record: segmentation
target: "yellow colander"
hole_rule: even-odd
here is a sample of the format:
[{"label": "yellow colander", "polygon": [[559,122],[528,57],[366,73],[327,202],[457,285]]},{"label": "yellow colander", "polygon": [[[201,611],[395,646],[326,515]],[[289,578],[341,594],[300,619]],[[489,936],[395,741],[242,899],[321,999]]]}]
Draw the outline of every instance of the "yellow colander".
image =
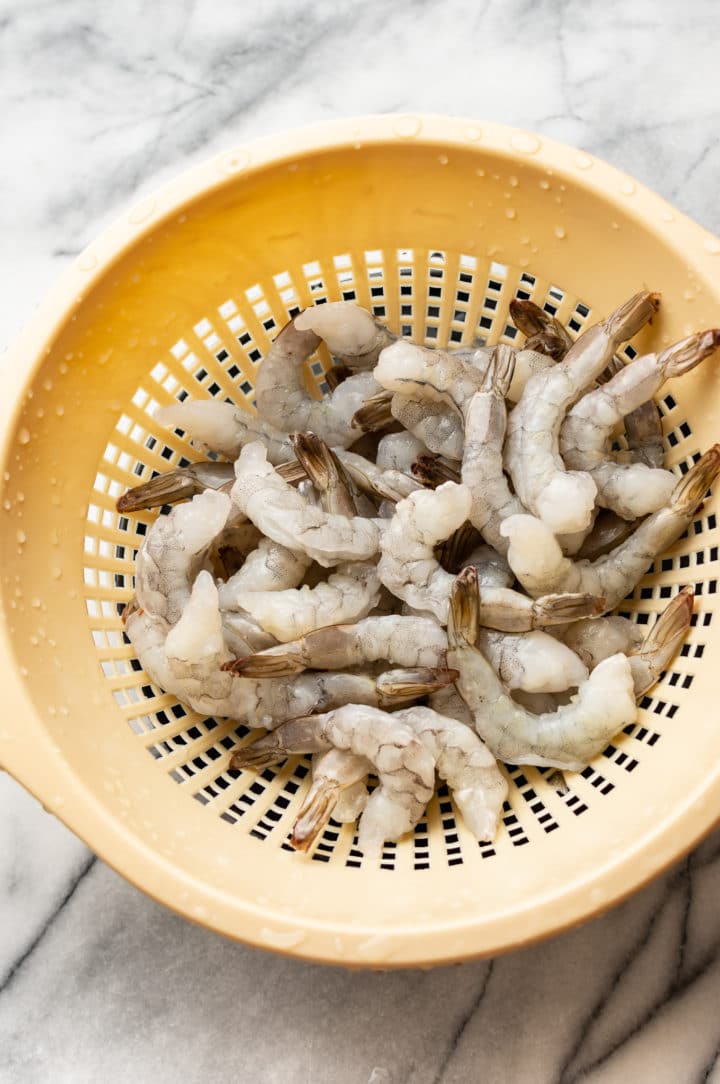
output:
[{"label": "yellow colander", "polygon": [[[377,116],[333,122],[236,147],[186,173],[130,211],[78,257],[3,362],[0,425],[2,436],[2,591],[0,760],[5,767],[112,866],[154,898],[203,925],[257,945],[305,957],[359,966],[428,964],[503,951],[583,920],[629,893],[687,851],[714,824],[720,810],[720,722],[717,717],[719,647],[717,502],[711,497],[684,538],[657,560],[624,608],[644,624],[682,584],[695,584],[697,613],[686,645],[631,725],[560,795],[537,768],[508,769],[511,794],[496,842],[479,845],[456,819],[451,799],[441,789],[412,837],[386,847],[380,862],[369,862],[356,850],[353,827],[330,824],[310,858],[293,852],[287,838],[308,782],[308,760],[300,757],[259,774],[228,775],[229,752],[245,729],[238,722],[198,717],[151,684],[134,657],[118,614],[132,593],[134,557],[153,515],[120,516],[114,500],[127,487],[198,454],[152,419],[157,406],[186,395],[229,397],[251,408],[256,367],[291,311],[327,299],[355,299],[397,331],[431,345],[512,338],[507,305],[518,294],[550,306],[576,333],[643,286],[663,292],[662,313],[634,345],[663,344],[720,321],[720,242],[627,176],[588,155],[522,131],[439,116]],[[669,463],[680,471],[718,438],[718,368],[710,362],[674,384],[661,401]],[[321,390],[327,358],[323,353],[308,366],[309,380]]]}]

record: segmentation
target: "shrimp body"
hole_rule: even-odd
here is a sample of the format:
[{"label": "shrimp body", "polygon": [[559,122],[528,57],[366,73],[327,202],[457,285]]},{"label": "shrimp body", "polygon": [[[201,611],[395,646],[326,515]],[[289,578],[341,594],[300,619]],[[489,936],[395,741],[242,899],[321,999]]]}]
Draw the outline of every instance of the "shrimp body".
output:
[{"label": "shrimp body", "polygon": [[604,660],[579,687],[578,693],[571,703],[548,714],[534,715],[513,701],[476,644],[479,606],[476,575],[473,569],[466,569],[458,578],[452,593],[448,631],[448,661],[461,674],[455,684],[474,715],[476,729],[496,757],[505,762],[559,767],[578,770],[602,750],[615,733],[636,718],[636,709],[632,675],[627,658],[621,653]]},{"label": "shrimp body", "polygon": [[249,553],[240,569],[225,582],[219,585],[221,609],[231,609],[242,608],[242,604],[238,602],[238,596],[245,592],[278,592],[297,587],[301,582],[312,561],[305,555],[289,549],[267,538],[261,538],[256,548]]},{"label": "shrimp body", "polygon": [[720,331],[711,330],[687,338],[659,354],[648,354],[624,366],[608,381],[584,396],[567,414],[560,433],[560,451],[567,467],[587,471],[597,487],[597,502],[626,519],[634,519],[656,511],[667,502],[677,479],[670,471],[654,469],[643,463],[619,463],[612,457],[611,442],[616,428],[624,417],[645,403],[660,390],[666,380],[686,373],[715,351],[720,341]]},{"label": "shrimp body", "polygon": [[457,460],[462,459],[463,441],[463,425],[460,416],[447,407],[441,400],[435,401],[420,394],[418,388],[402,393],[393,393],[390,399],[390,410],[392,417],[399,422],[431,452],[445,456],[450,459]]},{"label": "shrimp body", "polygon": [[336,749],[349,752],[368,761],[379,780],[379,785],[371,795],[360,821],[358,845],[368,858],[379,858],[384,841],[396,841],[417,824],[433,792],[434,782],[434,761],[430,753],[409,727],[394,716],[359,704],[349,704],[336,710],[290,720],[253,744],[240,749],[231,762],[233,768],[262,767],[274,763],[292,753],[316,753]]},{"label": "shrimp body", "polygon": [[507,781],[500,770],[494,757],[475,732],[460,722],[427,707],[418,706],[398,711],[394,717],[407,724],[417,736],[433,758],[438,775],[446,782],[453,793],[453,797],[467,827],[478,840],[492,840],[496,833],[508,789]]},{"label": "shrimp body", "polygon": [[[331,353],[352,368],[371,368],[381,348],[393,337],[377,324],[369,313],[349,302],[334,302],[308,309],[291,319],[279,333],[259,368],[256,384],[256,400],[258,412],[262,419],[282,431],[313,431],[331,445],[346,447],[358,438],[350,423],[351,416],[365,395],[355,401],[345,388],[349,381],[343,382],[330,397],[320,400],[313,399],[305,387],[302,366],[324,339]],[[363,385],[366,395],[370,386]]]},{"label": "shrimp body", "polygon": [[521,689],[528,692],[556,692],[580,685],[588,676],[588,669],[573,651],[550,634],[541,630],[534,630],[519,634],[506,633],[480,628],[476,643],[508,690]]},{"label": "shrimp body", "polygon": [[526,385],[521,398],[510,415],[505,453],[505,463],[522,504],[545,522],[556,533],[572,533],[587,527],[593,513],[596,491],[595,482],[584,472],[566,471],[558,448],[560,428],[568,409],[584,390],[605,368],[619,344],[632,336],[652,316],[657,306],[655,295],[642,293],[635,296],[605,322],[594,326],[578,338],[562,362],[532,377]]},{"label": "shrimp body", "polygon": [[286,590],[233,590],[233,604],[252,616],[265,630],[281,642],[295,640],[327,625],[358,620],[368,614],[379,599],[380,582],[376,566],[370,562],[339,564],[326,581],[318,583],[315,587],[304,586]]},{"label": "shrimp body", "polygon": [[365,518],[334,515],[311,505],[280,477],[267,460],[264,447],[257,443],[245,447],[235,465],[236,481],[232,489],[232,498],[241,510],[268,537],[290,549],[304,553],[321,565],[328,567],[346,561],[367,560],[373,557],[379,548],[379,531],[375,522]]},{"label": "shrimp body", "polygon": [[247,411],[220,400],[187,400],[158,409],[154,418],[162,425],[181,429],[189,435],[194,444],[204,451],[211,451],[234,461],[246,444],[259,441],[265,445],[269,462],[275,465],[293,459],[293,450],[286,432],[271,425]]},{"label": "shrimp body", "polygon": [[425,444],[410,432],[389,433],[381,439],[378,445],[376,460],[376,464],[381,470],[392,469],[409,474],[413,464],[418,457],[427,451]]},{"label": "shrimp body", "polygon": [[232,502],[226,493],[209,490],[195,496],[189,503],[176,506],[167,516],[160,516],[151,527],[138,554],[135,577],[135,590],[140,607],[166,620],[171,626],[179,619],[189,598],[196,568],[203,553],[222,530],[232,510]]},{"label": "shrimp body", "polygon": [[549,591],[586,591],[606,598],[606,609],[612,609],[624,598],[646,571],[656,557],[677,539],[689,525],[704,499],[708,489],[720,471],[720,445],[715,445],[677,482],[668,505],[644,519],[630,536],[608,553],[593,561],[583,560],[574,562],[564,555],[552,531],[540,520],[528,515],[512,517],[504,522],[502,529],[509,541],[508,561],[515,574],[529,594],[536,597]]}]

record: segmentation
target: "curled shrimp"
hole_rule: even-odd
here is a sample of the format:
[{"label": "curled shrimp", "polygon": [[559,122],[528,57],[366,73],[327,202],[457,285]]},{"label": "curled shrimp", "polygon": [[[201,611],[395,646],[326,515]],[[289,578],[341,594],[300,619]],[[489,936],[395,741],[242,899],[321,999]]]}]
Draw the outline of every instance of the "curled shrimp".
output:
[{"label": "curled shrimp", "polygon": [[[369,562],[339,564],[324,581],[311,588],[306,585],[298,588],[283,590],[234,589],[231,596],[233,605],[251,616],[266,631],[280,641],[292,641],[327,625],[358,620],[368,614],[379,600],[380,582],[376,566]],[[226,598],[221,591],[221,599]]]},{"label": "curled shrimp", "polygon": [[245,446],[235,464],[236,480],[232,490],[232,499],[242,511],[265,535],[290,549],[302,552],[326,568],[347,561],[366,560],[373,557],[379,549],[379,531],[375,522],[366,518],[332,515],[312,506],[281,478],[269,463],[263,445],[258,443]]},{"label": "curled shrimp", "polygon": [[684,588],[668,603],[647,634],[643,637],[643,627],[618,616],[600,618],[595,621],[581,621],[564,631],[563,640],[591,670],[610,655],[621,651],[627,655],[631,667],[636,699],[641,698],[658,680],[676,653],[690,626],[693,611],[694,589],[689,586]]},{"label": "curled shrimp", "polygon": [[619,463],[612,457],[611,444],[615,429],[624,417],[656,394],[667,380],[688,372],[713,353],[720,343],[720,330],[710,330],[689,337],[658,354],[647,354],[622,367],[614,377],[586,395],[569,411],[560,431],[560,453],[569,469],[586,471],[597,487],[597,503],[628,519],[634,519],[656,511],[668,500],[677,479],[670,471],[650,468],[643,463]]},{"label": "curled shrimp", "polygon": [[261,768],[278,761],[293,753],[315,753],[336,749],[349,752],[368,761],[380,781],[370,798],[360,820],[358,845],[368,858],[379,857],[384,842],[397,840],[417,824],[433,792],[434,782],[434,762],[431,755],[409,727],[387,713],[357,704],[349,704],[333,711],[290,720],[253,744],[243,747],[234,755],[231,765],[234,769]]},{"label": "curled shrimp", "polygon": [[584,560],[574,561],[564,555],[552,531],[540,520],[528,515],[510,517],[501,527],[509,540],[508,561],[516,576],[528,593],[537,597],[551,591],[586,591],[605,597],[607,609],[612,609],[628,594],[650,566],[655,557],[675,541],[688,526],[705,498],[708,489],[720,471],[720,445],[715,445],[699,459],[676,484],[668,505],[644,519],[630,536],[608,553],[592,561]]},{"label": "curled shrimp", "polygon": [[279,333],[259,368],[256,384],[256,400],[258,412],[263,420],[283,431],[301,431],[312,430],[332,445],[346,447],[358,438],[350,423],[351,417],[361,400],[371,393],[372,379],[362,381],[362,394],[356,403],[348,389],[351,378],[345,381],[328,397],[322,400],[313,399],[304,385],[303,364],[324,340],[330,352],[353,369],[367,369],[372,367],[379,352],[392,338],[389,332],[376,322],[368,312],[349,302],[333,302],[305,310],[291,319]]},{"label": "curled shrimp", "polygon": [[621,653],[605,659],[580,686],[577,695],[571,703],[548,714],[533,715],[513,701],[476,644],[479,627],[479,602],[476,571],[469,567],[458,577],[452,592],[448,630],[448,661],[461,674],[456,683],[459,691],[473,713],[477,731],[497,758],[509,763],[542,765],[578,770],[602,750],[614,734],[637,718],[632,674],[627,658]]},{"label": "curled shrimp", "polygon": [[224,527],[232,511],[232,502],[226,493],[209,490],[195,496],[189,503],[176,506],[167,516],[158,517],[150,529],[138,554],[135,575],[135,590],[140,607],[164,619],[171,625],[179,619],[189,599],[193,580],[203,554]]},{"label": "curled shrimp", "polygon": [[[381,555],[378,570],[383,585],[415,610],[431,614],[442,624],[446,624],[449,596],[455,578],[443,569],[435,556],[434,547],[465,522],[472,501],[467,487],[448,482],[433,490],[420,490],[398,504],[395,515],[384,530],[381,540]],[[510,589],[489,587],[484,589],[481,610],[481,624],[502,631],[517,632],[559,623],[600,612],[605,603],[587,593],[544,598],[534,605],[532,600]]]},{"label": "curled shrimp", "polygon": [[607,365],[618,345],[632,336],[653,316],[658,304],[657,295],[644,292],[635,296],[603,322],[592,327],[578,338],[562,362],[532,377],[509,418],[504,464],[510,473],[515,491],[525,507],[543,520],[556,533],[572,533],[587,527],[593,513],[596,489],[594,482],[585,472],[566,471],[558,447],[559,433],[566,411]]},{"label": "curled shrimp", "polygon": [[346,820],[355,821],[365,808],[369,796],[364,781],[373,767],[366,758],[333,747],[327,751],[313,755],[313,779],[294,824],[291,842],[296,849],[303,851],[309,850],[332,816],[341,823]]},{"label": "curled shrimp", "polygon": [[495,836],[508,790],[507,782],[499,768],[495,758],[475,732],[456,720],[427,707],[415,706],[398,712],[394,716],[410,727],[432,756],[439,777],[446,782],[467,827],[477,840],[492,840]]},{"label": "curled shrimp", "polygon": [[514,371],[515,357],[508,348],[500,346],[493,353],[482,385],[466,406],[465,419],[465,443],[462,465],[462,479],[472,496],[469,518],[488,543],[501,554],[507,553],[508,542],[501,532],[502,523],[510,516],[522,513],[525,509],[517,496],[511,492],[504,470],[502,450],[507,426],[506,395]]}]

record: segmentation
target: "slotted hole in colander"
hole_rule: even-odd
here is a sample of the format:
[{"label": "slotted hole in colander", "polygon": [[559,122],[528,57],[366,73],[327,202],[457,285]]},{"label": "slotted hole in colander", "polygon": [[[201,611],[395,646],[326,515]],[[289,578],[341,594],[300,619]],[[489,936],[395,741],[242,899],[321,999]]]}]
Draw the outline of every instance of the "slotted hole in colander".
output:
[{"label": "slotted hole in colander", "polygon": [[[253,408],[255,371],[278,329],[304,306],[337,298],[356,301],[384,320],[392,314],[401,332],[432,345],[510,341],[518,334],[507,316],[512,297],[531,298],[566,322],[575,336],[594,319],[589,298],[578,298],[563,284],[545,282],[538,273],[443,250],[398,249],[340,253],[322,264],[315,260],[276,272],[268,282],[254,284],[206,313],[156,360],[120,415],[98,467],[86,521],[84,560],[88,622],[101,670],[130,729],[156,763],[196,801],[199,815],[219,817],[235,831],[247,831],[260,845],[270,842],[289,854],[292,825],[308,786],[309,759],[293,758],[260,774],[228,772],[230,750],[250,736],[244,725],[197,716],[158,689],[146,677],[123,630],[118,611],[132,595],[135,557],[155,513],[120,516],[113,509],[117,496],[129,485],[201,458],[179,430],[161,430],[151,417],[159,405],[194,397],[217,397]],[[432,867],[462,865],[470,847],[487,860],[503,849],[521,850],[613,796],[652,755],[692,684],[692,666],[704,655],[704,634],[713,616],[702,609],[703,597],[717,593],[717,580],[702,577],[707,564],[717,559],[718,547],[704,544],[717,526],[715,514],[700,515],[670,553],[657,558],[621,611],[639,624],[647,624],[684,583],[695,583],[698,602],[689,639],[661,683],[642,700],[640,719],[615,738],[598,760],[579,774],[567,773],[567,789],[560,792],[547,781],[547,769],[507,766],[510,791],[500,832],[494,843],[476,843],[456,819],[450,794],[441,786],[412,838],[384,848],[380,864],[389,874],[400,865],[421,874]],[[678,416],[676,400],[669,393],[660,400],[668,459],[676,473],[683,475],[699,455],[688,420]],[[330,821],[311,852],[313,861],[362,870],[364,862],[354,827]],[[309,384],[322,393],[330,358],[322,348],[305,366]],[[623,354],[629,360],[636,352],[628,345]]]}]

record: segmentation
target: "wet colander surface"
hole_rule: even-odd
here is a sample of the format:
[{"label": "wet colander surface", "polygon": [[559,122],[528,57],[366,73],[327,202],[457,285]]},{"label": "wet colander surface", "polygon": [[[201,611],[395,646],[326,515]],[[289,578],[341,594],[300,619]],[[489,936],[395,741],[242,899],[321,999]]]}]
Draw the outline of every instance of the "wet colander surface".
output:
[{"label": "wet colander surface", "polygon": [[[179,431],[164,430],[153,419],[158,406],[186,398],[216,397],[253,409],[256,369],[281,326],[302,307],[337,299],[356,300],[395,330],[429,345],[514,341],[507,308],[514,297],[530,297],[566,322],[575,335],[643,285],[663,292],[662,315],[627,348],[626,355],[718,322],[720,308],[712,272],[720,244],[636,183],[590,157],[522,132],[439,118],[383,117],[344,122],[237,149],[194,171],[140,205],[83,254],[6,362],[3,594],[13,705],[0,746],[4,763],[109,861],[139,886],[199,922],[268,947],[359,966],[427,963],[500,950],[563,927],[609,905],[686,850],[716,818],[720,735],[715,724],[712,661],[715,653],[718,540],[716,503],[712,497],[674,548],[659,557],[620,610],[645,625],[685,583],[695,586],[697,608],[688,640],[664,678],[642,702],[639,715],[583,773],[568,773],[568,792],[556,790],[545,769],[506,766],[510,790],[496,841],[478,844],[458,819],[446,788],[439,789],[414,833],[369,862],[357,848],[355,828],[330,822],[309,857],[296,854],[287,840],[308,784],[309,760],[300,756],[262,772],[228,773],[230,750],[250,739],[243,724],[194,714],[150,682],[124,633],[119,613],[133,592],[134,559],[155,514],[119,515],[114,501],[129,486],[201,457]],[[714,440],[715,374],[702,369],[667,388],[661,401],[668,464],[680,476]],[[322,349],[307,365],[307,379],[321,395],[329,359]]]}]

